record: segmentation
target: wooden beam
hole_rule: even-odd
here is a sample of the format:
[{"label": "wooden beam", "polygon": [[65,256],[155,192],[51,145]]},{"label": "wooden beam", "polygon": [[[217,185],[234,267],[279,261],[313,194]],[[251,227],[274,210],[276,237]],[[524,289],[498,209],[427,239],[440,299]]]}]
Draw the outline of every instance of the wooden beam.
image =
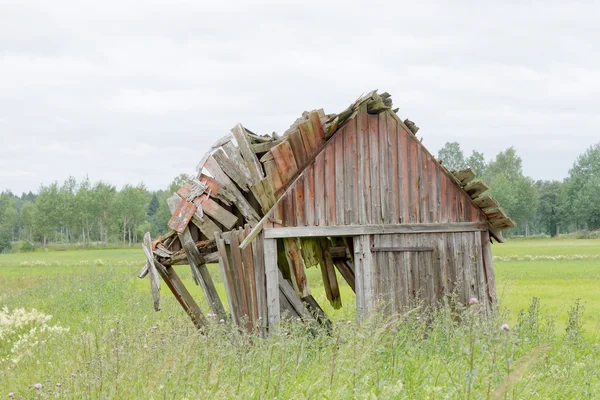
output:
[{"label": "wooden beam", "polygon": [[[476,177],[475,173],[470,169],[472,168],[467,168],[462,170],[456,171],[452,171],[452,173],[460,182],[462,186],[466,185],[474,179],[476,178]],[[441,160],[442,162],[445,160]]]},{"label": "wooden beam", "polygon": [[241,154],[250,173],[251,183],[255,184],[265,177],[262,166],[252,148],[247,133],[241,124],[237,124],[231,131],[237,142]]},{"label": "wooden beam", "polygon": [[282,141],[280,140],[273,140],[271,141],[254,144],[252,144],[252,148],[255,153],[263,153],[267,152],[273,147],[277,145]]},{"label": "wooden beam", "polygon": [[488,223],[484,222],[467,222],[469,223],[425,224],[374,225],[358,225],[336,226],[302,227],[265,228],[265,238],[269,239],[278,238],[313,237],[348,236],[380,234],[415,233],[437,233],[470,232],[482,231],[488,229]]},{"label": "wooden beam", "polygon": [[271,329],[277,329],[280,319],[279,282],[279,271],[277,265],[277,241],[274,239],[265,239],[264,242],[265,267],[267,295],[267,303],[269,327]]}]

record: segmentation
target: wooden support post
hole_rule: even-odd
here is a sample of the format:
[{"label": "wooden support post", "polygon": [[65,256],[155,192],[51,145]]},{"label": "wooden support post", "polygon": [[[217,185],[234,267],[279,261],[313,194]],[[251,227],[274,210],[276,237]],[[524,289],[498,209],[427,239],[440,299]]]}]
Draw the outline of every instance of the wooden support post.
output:
[{"label": "wooden support post", "polygon": [[221,319],[226,319],[227,317],[226,313],[213,282],[204,259],[196,247],[188,227],[186,227],[183,234],[179,234],[179,238],[182,244],[193,274],[195,278],[202,288],[204,294],[211,311]]},{"label": "wooden support post", "polygon": [[280,319],[279,282],[279,273],[277,265],[277,244],[276,239],[264,239],[265,268],[267,293],[267,302],[269,326],[270,329],[277,329]]},{"label": "wooden support post", "polygon": [[481,239],[483,260],[485,277],[487,289],[488,298],[492,306],[492,310],[498,304],[494,271],[493,264],[493,260],[492,256],[491,249],[490,235],[488,231],[482,231],[481,234]]},{"label": "wooden support post", "polygon": [[224,285],[232,319],[237,326],[239,323],[239,301],[235,289],[235,282],[233,281],[233,277],[231,273],[231,268],[229,264],[229,259],[226,244],[220,233],[216,233],[216,239],[215,237],[219,255],[219,263],[221,275]]},{"label": "wooden support post", "polygon": [[166,267],[159,263],[157,263],[157,270],[175,297],[186,312],[190,317],[195,326],[200,330],[208,324],[206,318],[199,307],[190,294],[185,286],[176,273],[173,267]]},{"label": "wooden support post", "polygon": [[372,257],[370,241],[370,235],[361,235],[354,238],[355,266],[356,290],[357,316],[358,322],[361,322],[373,308],[374,303],[373,298],[372,269]]}]

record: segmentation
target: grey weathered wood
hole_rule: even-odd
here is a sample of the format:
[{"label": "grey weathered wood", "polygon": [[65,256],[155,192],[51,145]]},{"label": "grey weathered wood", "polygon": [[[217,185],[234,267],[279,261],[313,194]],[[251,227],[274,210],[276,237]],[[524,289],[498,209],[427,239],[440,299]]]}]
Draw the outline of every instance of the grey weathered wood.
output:
[{"label": "grey weathered wood", "polygon": [[265,272],[266,278],[267,302],[269,329],[277,329],[280,321],[279,281],[279,272],[277,264],[277,243],[275,239],[264,239]]},{"label": "grey weathered wood", "polygon": [[337,269],[344,279],[355,293],[356,289],[355,278],[353,271],[345,260],[338,259],[334,260],[334,264]]},{"label": "grey weathered wood", "polygon": [[468,184],[464,187],[465,192],[467,192],[472,199],[476,198],[482,193],[489,189],[489,188],[484,182],[480,181],[476,181]]},{"label": "grey weathered wood", "polygon": [[311,227],[292,227],[270,228],[265,228],[265,238],[283,238],[306,237],[354,236],[357,235],[382,234],[409,233],[428,233],[451,232],[471,232],[487,230],[489,225],[484,222],[466,222],[464,223],[430,224],[370,225],[327,226]]},{"label": "grey weathered wood", "polygon": [[250,183],[251,179],[250,173],[243,159],[239,148],[231,141],[221,146],[229,159],[234,162],[239,169],[244,174]]},{"label": "grey weathered wood", "polygon": [[[197,206],[198,210],[202,210],[205,214],[209,216],[221,224],[227,229],[231,229],[236,225],[238,221],[238,217],[233,214],[220,205],[209,197],[204,194],[201,199],[196,201],[194,204]],[[214,226],[209,227],[214,229]]]},{"label": "grey weathered wood", "polygon": [[413,247],[391,246],[380,246],[378,247],[373,247],[370,249],[374,252],[429,252],[434,251],[434,247]]},{"label": "grey weathered wood", "polygon": [[373,298],[372,267],[372,254],[370,248],[370,235],[361,235],[354,237],[355,267],[356,287],[357,319],[359,322],[363,320],[373,308],[374,303]]},{"label": "grey weathered wood", "polygon": [[495,279],[493,264],[493,260],[491,251],[490,234],[486,231],[482,231],[481,236],[482,252],[486,285],[488,298],[492,306],[496,306],[498,304]]},{"label": "grey weathered wood", "polygon": [[[470,169],[472,168],[468,168],[461,170],[457,171],[453,171],[452,174],[459,180],[461,185],[464,186],[466,185],[474,179],[476,178],[476,177],[475,173]],[[441,160],[442,162],[445,160]]]},{"label": "grey weathered wood", "polygon": [[[211,240],[214,239],[214,232],[221,232],[221,229],[209,218],[205,216],[199,216],[198,210],[192,218],[190,222],[194,223],[207,238]],[[171,213],[174,213],[179,203],[184,200],[176,193],[172,193],[174,194],[166,200]]]},{"label": "grey weathered wood", "polygon": [[223,281],[232,319],[237,324],[239,324],[239,313],[238,306],[239,302],[235,292],[235,283],[232,276],[229,264],[229,259],[225,242],[220,233],[217,233],[215,238],[218,249],[219,257],[218,259],[220,268],[221,277]]},{"label": "grey weathered wood", "polygon": [[278,279],[279,287],[281,291],[287,299],[294,309],[299,316],[309,319],[314,318],[306,308],[304,304],[301,300],[292,286],[282,275],[281,271],[278,269]]},{"label": "grey weathered wood", "polygon": [[143,268],[142,268],[138,274],[138,278],[142,279],[144,278],[148,275],[149,271],[149,264],[147,261],[146,263]]},{"label": "grey weathered wood", "polygon": [[251,146],[251,143],[245,130],[241,124],[237,124],[231,131],[236,139],[241,154],[250,173],[251,183],[255,184],[265,177],[262,167]]},{"label": "grey weathered wood", "polygon": [[234,161],[229,159],[225,153],[222,149],[218,149],[212,155],[219,165],[223,171],[225,173],[237,184],[239,188],[248,193],[249,187],[249,180],[247,177]]},{"label": "grey weathered wood", "polygon": [[203,292],[211,310],[213,313],[218,315],[220,319],[224,319],[227,317],[223,306],[206,265],[203,257],[198,250],[187,226],[183,233],[178,236],[182,244],[191,268],[195,278],[202,288]]},{"label": "grey weathered wood", "polygon": [[262,336],[266,335],[266,330],[268,322],[267,299],[264,256],[264,241],[262,233],[256,240],[252,242],[252,250],[254,266],[255,279],[258,314],[258,324],[261,330]]},{"label": "grey weathered wood", "polygon": [[143,245],[142,245],[147,261],[151,288],[153,300],[153,304],[155,311],[159,311],[161,309],[160,298],[160,281],[158,272],[155,263],[154,256],[152,252],[152,242],[151,237],[148,231],[144,236]]},{"label": "grey weathered wood", "polygon": [[256,224],[260,219],[258,214],[227,175],[221,168],[213,157],[209,157],[206,162],[206,168],[221,186],[220,190],[227,190],[235,200],[234,203],[237,208],[250,224]]},{"label": "grey weathered wood", "polygon": [[162,278],[184,310],[190,317],[195,326],[199,329],[203,329],[207,324],[206,318],[199,307],[190,294],[185,286],[176,273],[174,268],[170,267],[166,267],[159,263],[156,263],[157,269]]}]

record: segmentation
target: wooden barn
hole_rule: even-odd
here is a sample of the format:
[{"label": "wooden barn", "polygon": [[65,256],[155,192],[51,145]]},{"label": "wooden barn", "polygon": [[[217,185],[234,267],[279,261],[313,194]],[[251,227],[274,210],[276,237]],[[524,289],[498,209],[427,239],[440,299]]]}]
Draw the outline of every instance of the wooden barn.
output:
[{"label": "wooden barn", "polygon": [[[171,266],[189,263],[194,281],[201,286],[211,313],[221,319],[230,319],[241,328],[265,332],[278,323],[283,315],[329,325],[327,317],[311,293],[305,270],[314,266],[320,268],[327,299],[335,309],[341,306],[339,285],[343,279],[355,291],[357,319],[361,319],[374,310],[388,314],[400,313],[417,305],[433,307],[454,302],[465,304],[474,296],[488,313],[497,301],[490,243],[492,239],[503,243],[502,230],[516,226],[491,196],[484,194],[488,188],[469,170],[449,171],[427,151],[415,134],[418,129],[412,121],[400,119],[388,93],[374,91],[360,97],[340,114],[326,114],[321,110],[306,112],[282,135],[258,135],[238,124],[205,155],[198,166],[196,179],[184,186],[168,200],[172,215],[169,232],[153,241],[147,233],[143,244],[147,262],[139,277],[149,275],[156,309],[160,309],[160,276],[199,329],[206,323],[206,317]],[[218,263],[226,291],[226,303],[219,297],[207,268],[207,263]]]}]

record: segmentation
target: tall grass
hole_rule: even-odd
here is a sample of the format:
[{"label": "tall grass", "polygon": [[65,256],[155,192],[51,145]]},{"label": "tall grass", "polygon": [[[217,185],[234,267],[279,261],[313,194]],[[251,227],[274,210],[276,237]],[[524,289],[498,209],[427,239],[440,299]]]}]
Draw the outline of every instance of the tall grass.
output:
[{"label": "tall grass", "polygon": [[[206,332],[198,332],[163,285],[163,311],[152,313],[148,282],[134,278],[139,266],[137,253],[124,253],[113,257],[107,251],[102,259],[83,259],[78,252],[70,262],[65,258],[52,258],[36,263],[34,259],[0,258],[0,308],[6,307],[5,317],[0,319],[0,396],[14,393],[15,398],[237,398],[245,399],[280,398],[392,398],[427,399],[562,398],[591,399],[600,396],[599,351],[586,330],[586,311],[583,303],[573,300],[559,315],[545,307],[545,299],[532,299],[511,316],[504,307],[491,319],[482,316],[479,306],[433,312],[417,311],[386,319],[374,315],[359,326],[349,317],[352,304],[346,304],[346,314],[332,314],[336,320],[332,332],[316,331],[293,320],[285,321],[278,332],[265,339],[239,332],[228,324],[212,319]],[[187,277],[190,271],[181,267],[180,274],[197,299],[202,299],[201,291]],[[13,315],[19,309],[32,314],[25,323],[17,324]],[[311,280],[312,290],[318,297],[320,288]],[[12,351],[19,340],[17,362]],[[510,330],[500,329],[507,322]]]}]

